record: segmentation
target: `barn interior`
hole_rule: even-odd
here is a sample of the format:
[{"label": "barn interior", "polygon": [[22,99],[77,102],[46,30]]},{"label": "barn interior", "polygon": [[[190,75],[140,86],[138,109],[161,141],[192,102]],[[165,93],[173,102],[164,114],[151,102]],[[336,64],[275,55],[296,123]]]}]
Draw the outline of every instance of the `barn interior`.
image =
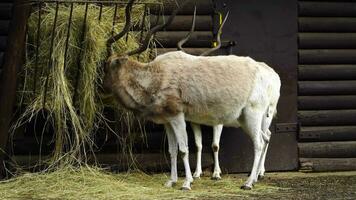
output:
[{"label": "barn interior", "polygon": [[[100,96],[100,63],[105,49],[100,42],[106,36],[102,32],[118,32],[123,26],[125,1],[51,0],[28,1],[24,0],[3,0],[0,4],[0,146],[1,177],[9,177],[20,168],[38,172],[46,168],[64,155],[79,156],[87,164],[104,167],[116,172],[125,172],[138,169],[147,173],[168,172],[170,168],[164,127],[137,118],[119,109],[105,96]],[[194,10],[196,6],[196,22],[195,29],[184,48],[189,54],[198,55],[215,45],[222,19],[230,12],[221,34],[221,48],[213,54],[247,56],[271,66],[280,76],[282,81],[281,96],[278,106],[278,114],[270,128],[272,136],[266,159],[266,169],[270,172],[293,171],[313,172],[350,171],[356,170],[356,34],[356,0],[275,0],[267,1],[249,0],[191,0],[177,15],[169,26],[155,34],[154,39],[150,44],[150,49],[136,58],[142,61],[148,61],[158,55],[177,50],[177,43],[190,31]],[[182,0],[140,1],[134,8],[136,13],[133,18],[135,23],[130,32],[115,48],[120,51],[137,46],[150,28],[165,21]],[[250,172],[253,160],[252,142],[240,129],[224,127],[220,143],[220,164],[225,174]],[[51,71],[60,61],[51,58],[61,54],[63,62],[73,66],[61,72],[68,77],[69,94],[71,107],[63,108],[67,111],[71,109],[74,114],[67,113],[57,116],[50,109],[52,101],[60,99],[52,97]],[[202,165],[205,172],[211,171],[214,163],[211,149],[212,135],[211,127],[204,126]],[[88,125],[80,125],[83,129],[82,139],[89,138],[88,143],[81,143],[77,149],[70,148],[76,131],[73,115],[85,118]],[[191,167],[195,165],[195,146],[192,131],[188,126]],[[63,33],[63,53],[55,50],[58,33]],[[95,54],[86,54],[85,44],[94,44],[100,46]],[[83,89],[84,80],[92,80],[90,92]],[[92,56],[90,62],[82,64],[85,55]],[[87,113],[85,105],[98,105]],[[86,39],[92,36],[98,40],[90,43]],[[93,76],[87,76],[85,69],[91,69]],[[84,93],[93,95],[86,102]],[[59,120],[65,129],[57,129]],[[61,138],[58,134],[63,132],[67,135]],[[178,169],[183,169],[181,162]],[[27,68],[31,64],[34,69]],[[71,164],[77,162],[70,159]]]}]

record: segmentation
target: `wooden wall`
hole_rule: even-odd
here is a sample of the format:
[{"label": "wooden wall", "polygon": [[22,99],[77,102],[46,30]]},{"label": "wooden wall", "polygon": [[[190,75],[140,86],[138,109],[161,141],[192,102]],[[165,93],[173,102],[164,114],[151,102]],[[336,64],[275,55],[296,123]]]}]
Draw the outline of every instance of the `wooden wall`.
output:
[{"label": "wooden wall", "polygon": [[299,152],[301,168],[303,170],[323,171],[336,170],[356,170],[356,66],[356,1],[351,0],[329,1],[321,1],[307,0],[298,2],[299,8],[298,26],[299,30],[298,37],[299,41],[298,90],[298,118],[301,125],[299,135]]}]

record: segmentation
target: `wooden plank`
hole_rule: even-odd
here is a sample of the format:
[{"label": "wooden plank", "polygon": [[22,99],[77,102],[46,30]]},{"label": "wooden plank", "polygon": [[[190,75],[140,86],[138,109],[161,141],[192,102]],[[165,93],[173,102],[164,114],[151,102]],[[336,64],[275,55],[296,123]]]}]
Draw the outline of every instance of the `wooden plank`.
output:
[{"label": "wooden plank", "polygon": [[299,44],[299,48],[302,49],[326,49],[324,48],[331,49],[335,48],[337,49],[341,49],[356,48],[356,33],[300,33],[298,34]]},{"label": "wooden plank", "polygon": [[356,65],[337,65],[333,64],[335,65],[299,65],[298,68],[298,79],[301,80],[349,80],[356,79]]},{"label": "wooden plank", "polygon": [[302,143],[298,143],[299,152],[299,156],[303,158],[356,158],[356,141],[339,141],[337,142],[314,142]]},{"label": "wooden plank", "polygon": [[[177,15],[169,26],[164,29],[170,31],[172,30],[177,31],[188,31],[191,29],[192,23],[192,15]],[[211,15],[197,15],[196,18],[194,31],[211,31],[213,27],[213,20]],[[157,21],[157,17],[159,17],[158,22],[160,24],[164,23],[163,19],[167,20],[169,17],[169,15],[163,16],[165,17],[152,15],[150,17],[150,21],[151,27],[155,26]]]},{"label": "wooden plank", "polygon": [[[150,153],[132,154],[135,159],[135,163],[141,170],[158,172],[170,170],[170,159],[168,151],[167,153]],[[132,160],[125,155],[119,154],[107,154],[98,153],[96,156],[96,162],[94,162],[94,157],[90,158],[89,163],[93,163],[109,167],[113,170],[118,171],[123,171],[128,169],[128,164],[132,164]],[[14,155],[11,159],[16,162],[19,166],[24,167],[31,167],[39,162],[39,155]],[[202,166],[203,170],[212,168],[213,163],[213,156],[209,153],[202,153]],[[190,156],[190,162],[191,166],[195,166],[196,160],[196,156]],[[178,169],[185,169],[181,159],[177,159]],[[42,160],[48,158],[48,156],[42,156]]]},{"label": "wooden plank", "polygon": [[[27,20],[30,10],[30,4],[24,4],[25,0],[15,0],[14,17],[10,25],[9,35],[8,39],[10,44],[6,50],[4,55],[5,59],[3,65],[2,72],[0,75],[0,147],[3,151],[0,152],[0,163],[3,163],[6,154],[8,138],[9,134],[10,122],[13,116],[13,110],[14,104],[16,97],[16,89],[18,72],[23,61],[23,50],[25,46],[25,35]],[[1,176],[5,176],[4,166],[0,164],[0,170]]]},{"label": "wooden plank", "polygon": [[313,2],[299,1],[299,16],[308,17],[355,17],[356,15],[356,3],[354,2]]},{"label": "wooden plank", "polygon": [[356,126],[318,126],[314,127],[301,127],[299,133],[299,141],[301,142],[305,142],[320,141],[318,142],[327,141],[343,141],[356,140]]},{"label": "wooden plank", "polygon": [[298,81],[298,94],[302,96],[319,95],[356,95],[356,81],[352,80],[350,81]]},{"label": "wooden plank", "polygon": [[298,96],[298,109],[301,110],[322,110],[347,109],[356,109],[356,95],[342,95],[338,96]]},{"label": "wooden plank", "polygon": [[356,32],[356,18],[340,17],[299,17],[298,22],[299,32]]},{"label": "wooden plank", "polygon": [[[156,33],[155,38],[160,46],[167,48],[171,47],[176,48],[179,41],[186,36],[188,32],[184,31],[162,31]],[[184,45],[186,47],[210,47],[212,43],[213,37],[213,35],[211,31],[195,31],[197,32],[193,32],[190,38]]]},{"label": "wooden plank", "polygon": [[299,121],[302,126],[320,126],[347,125],[356,125],[356,110],[324,110],[310,111],[306,111],[302,110],[304,111],[298,111],[298,117]]},{"label": "wooden plank", "polygon": [[[133,154],[134,159],[136,164],[141,170],[158,171],[166,171],[170,170],[170,157],[168,152],[166,153],[141,153]],[[118,154],[96,154],[96,158],[99,164],[106,165],[117,166],[118,170],[125,170],[128,168],[128,164],[132,163],[131,158],[126,155]],[[202,169],[213,166],[213,159],[211,153],[202,153]],[[196,156],[190,156],[189,158],[191,166],[195,166],[196,160]],[[183,164],[181,160],[182,159],[178,159],[178,168],[183,170]]]},{"label": "wooden plank", "polygon": [[299,64],[356,64],[356,49],[303,49],[298,51],[299,57]]},{"label": "wooden plank", "polygon": [[0,19],[4,20],[7,19],[11,19],[12,17],[13,7],[13,3],[0,3]]},{"label": "wooden plank", "polygon": [[[184,51],[189,54],[194,55],[199,55],[205,51],[206,51],[210,48],[184,48]],[[157,48],[157,55],[160,55],[168,52],[177,51],[177,49],[175,48]],[[226,55],[228,53],[226,49],[220,49],[210,54],[213,55]]]},{"label": "wooden plank", "polygon": [[356,170],[356,158],[301,158],[299,159],[300,163],[300,170],[303,171],[323,172],[324,171],[339,171]]},{"label": "wooden plank", "polygon": [[[209,15],[214,13],[213,4],[212,0],[193,0],[189,2],[178,12],[178,14],[185,15],[190,15],[194,12],[194,8],[196,5],[197,9],[197,15]],[[166,15],[170,15],[177,7],[177,3],[180,4],[185,0],[162,0],[162,5],[164,6],[163,10],[163,14]],[[151,13],[155,14],[159,14],[160,12],[160,7],[158,6],[151,6],[150,9]]]}]

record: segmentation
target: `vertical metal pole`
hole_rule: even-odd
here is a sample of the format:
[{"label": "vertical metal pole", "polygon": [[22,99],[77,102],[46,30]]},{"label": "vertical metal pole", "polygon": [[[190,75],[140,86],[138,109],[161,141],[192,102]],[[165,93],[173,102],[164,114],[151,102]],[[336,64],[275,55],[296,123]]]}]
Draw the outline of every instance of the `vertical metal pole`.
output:
[{"label": "vertical metal pole", "polygon": [[[147,10],[147,4],[145,4],[144,8],[144,12],[142,20],[140,27],[141,31],[140,34],[140,38],[139,40],[141,44],[142,41],[144,29],[144,25],[146,23],[144,23],[146,18]],[[140,56],[142,52],[138,54],[137,56],[138,60]]]},{"label": "vertical metal pole", "polygon": [[145,4],[144,9],[144,13],[141,24],[140,29],[141,29],[140,36],[140,43],[142,41],[144,29],[145,20],[147,13],[147,4]]},{"label": "vertical metal pole", "polygon": [[71,3],[70,9],[70,13],[68,21],[67,33],[66,38],[65,46],[64,61],[64,70],[65,70],[67,66],[66,65],[67,55],[68,49],[68,45],[70,36],[70,32],[72,20],[73,8],[73,3]]},{"label": "vertical metal pole", "polygon": [[98,20],[101,21],[102,15],[103,4],[101,2],[100,7]]},{"label": "vertical metal pole", "polygon": [[36,42],[35,59],[35,70],[33,80],[33,91],[34,95],[36,95],[37,83],[37,79],[38,79],[37,75],[38,71],[39,51],[40,45],[40,41],[41,23],[41,4],[39,1],[38,6],[38,16],[37,29]]},{"label": "vertical metal pole", "polygon": [[117,2],[115,5],[115,8],[113,18],[112,28],[111,35],[115,34],[114,33],[114,27],[116,23],[116,18],[118,6]]},{"label": "vertical metal pole", "polygon": [[53,49],[54,44],[55,32],[57,21],[58,12],[59,6],[59,2],[56,2],[56,8],[54,21],[53,26],[51,38],[50,50],[48,60],[47,74],[45,82],[45,86],[43,102],[43,108],[45,108],[46,99],[47,97],[48,81],[50,72],[50,68],[51,68],[53,63],[52,59]]}]

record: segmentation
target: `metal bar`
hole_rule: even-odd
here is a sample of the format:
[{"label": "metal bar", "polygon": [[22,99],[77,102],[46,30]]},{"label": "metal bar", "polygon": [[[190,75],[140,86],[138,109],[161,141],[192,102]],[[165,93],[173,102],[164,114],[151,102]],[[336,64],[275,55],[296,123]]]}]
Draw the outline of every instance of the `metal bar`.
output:
[{"label": "metal bar", "polygon": [[[142,41],[144,29],[144,26],[147,13],[147,5],[145,5],[144,8],[144,14],[142,20],[140,29],[141,29],[140,35],[140,39],[139,40],[141,44]],[[141,54],[140,52],[137,56],[137,58],[139,58]]]},{"label": "metal bar", "polygon": [[56,4],[56,8],[54,21],[53,26],[51,38],[50,52],[49,54],[48,61],[47,76],[45,82],[45,86],[43,102],[43,108],[45,107],[47,91],[48,83],[49,76],[50,72],[49,70],[52,64],[52,56],[54,43],[55,31],[57,20],[59,5],[58,1]]},{"label": "metal bar", "polygon": [[[164,6],[162,5],[155,5],[159,7],[159,13],[157,15],[156,22],[155,20],[155,25],[150,27],[150,28],[153,27],[157,26],[159,23],[160,17],[162,14],[162,19],[163,23],[165,23],[164,12]],[[152,54],[152,50],[153,49],[149,48],[150,54]],[[154,33],[153,38],[156,38],[156,33]]]},{"label": "metal bar", "polygon": [[33,91],[35,96],[37,87],[37,82],[38,76],[37,78],[38,68],[39,67],[38,65],[39,57],[38,59],[39,53],[40,42],[40,38],[41,20],[41,3],[39,3],[38,6],[38,14],[37,31],[36,42],[35,59],[35,68],[33,80],[34,80],[33,85]]},{"label": "metal bar", "polygon": [[101,2],[100,7],[98,20],[101,21],[102,13],[103,4]]},{"label": "metal bar", "polygon": [[143,31],[145,24],[146,17],[147,13],[147,5],[145,5],[144,10],[144,11],[141,24],[141,29],[140,38],[140,42],[142,42],[143,35]]},{"label": "metal bar", "polygon": [[125,40],[127,44],[128,38],[128,36],[130,31],[129,30],[126,34]]},{"label": "metal bar", "polygon": [[[127,31],[125,39],[126,44],[127,43],[129,34],[130,31]],[[132,28],[131,26],[130,30]]]},{"label": "metal bar", "polygon": [[116,18],[118,6],[118,4],[115,4],[115,8],[113,18],[112,28],[111,35],[115,34],[114,33],[114,27],[116,23]]},{"label": "metal bar", "polygon": [[67,58],[68,46],[70,34],[70,30],[72,21],[73,7],[73,3],[71,3],[70,9],[70,13],[68,22],[67,33],[65,45],[64,61],[64,71],[66,68],[66,62]]},{"label": "metal bar", "polygon": [[[75,103],[78,91],[78,87],[80,76],[81,63],[81,59],[83,51],[83,49],[81,49],[80,52],[80,56],[78,57],[77,64],[77,72],[75,82],[74,92],[72,100],[74,106]],[[83,42],[85,37],[86,24],[87,16],[88,7],[88,3],[86,3],[85,6],[85,11],[83,25],[82,31],[81,42]]]}]

